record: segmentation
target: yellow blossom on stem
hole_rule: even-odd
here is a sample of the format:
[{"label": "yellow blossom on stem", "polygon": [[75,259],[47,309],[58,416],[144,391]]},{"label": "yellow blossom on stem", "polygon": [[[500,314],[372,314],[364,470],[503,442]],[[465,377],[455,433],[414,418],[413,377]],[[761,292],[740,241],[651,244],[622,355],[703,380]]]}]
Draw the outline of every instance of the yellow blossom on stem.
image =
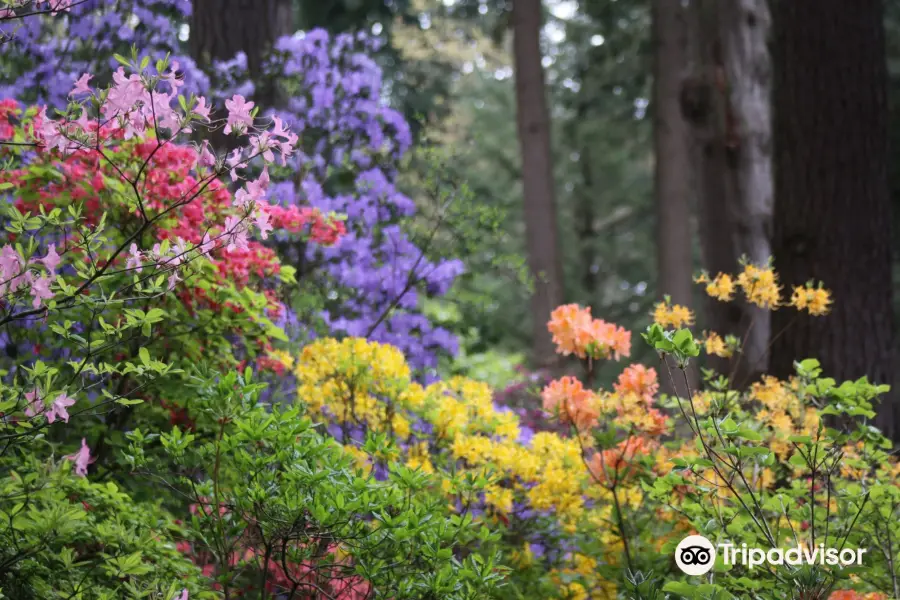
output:
[{"label": "yellow blossom on stem", "polygon": [[749,263],[744,266],[744,271],[738,276],[737,283],[744,293],[749,302],[762,308],[775,309],[781,304],[781,287],[778,283],[776,273],[769,267],[761,268]]},{"label": "yellow blossom on stem", "polygon": [[721,336],[714,332],[708,332],[705,342],[705,349],[707,354],[717,356],[723,358],[729,358],[733,355],[733,351]]},{"label": "yellow blossom on stem", "polygon": [[711,297],[727,302],[732,300],[735,292],[735,284],[730,274],[720,273],[711,281],[707,280],[706,293]]},{"label": "yellow blossom on stem", "polygon": [[689,308],[678,304],[672,305],[667,297],[664,302],[656,303],[653,314],[654,322],[663,327],[672,328],[680,328],[684,326],[692,325],[694,321],[694,316],[692,312]]},{"label": "yellow blossom on stem", "polygon": [[814,316],[822,316],[829,312],[832,301],[830,292],[822,287],[814,287],[810,282],[805,286],[794,286],[793,293],[789,304],[801,311],[805,310]]}]

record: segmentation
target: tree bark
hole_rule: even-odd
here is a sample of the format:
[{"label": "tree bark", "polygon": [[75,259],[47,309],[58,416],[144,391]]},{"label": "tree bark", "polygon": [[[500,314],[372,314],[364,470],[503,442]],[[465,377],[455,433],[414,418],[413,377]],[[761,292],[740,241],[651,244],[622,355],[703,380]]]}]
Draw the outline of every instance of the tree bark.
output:
[{"label": "tree bark", "polygon": [[[883,6],[879,0],[860,0],[849,4],[840,0],[793,0],[775,3],[775,109],[776,195],[774,249],[776,267],[787,284],[802,284],[809,280],[821,280],[833,291],[834,307],[827,317],[794,316],[787,310],[775,314],[774,331],[786,330],[772,345],[772,371],[781,377],[791,375],[793,360],[818,358],[826,375],[840,381],[867,376],[870,381],[892,384],[890,222],[891,209],[888,185],[888,118]],[[898,439],[898,414],[889,398],[881,402],[877,423],[888,436]]]},{"label": "tree bark", "polygon": [[[693,71],[683,82],[681,99],[683,113],[693,126],[695,141],[693,156],[698,180],[701,244],[705,268],[714,276],[717,272],[733,273],[740,268],[739,261],[743,257],[756,264],[764,264],[769,260],[773,201],[773,179],[771,163],[770,62],[767,40],[770,20],[766,0],[737,0],[726,2],[711,0],[694,0],[691,4],[692,55]],[[733,334],[743,339],[742,352],[728,364],[718,363],[718,369],[732,376],[733,384],[741,388],[767,369],[771,325],[769,312],[750,305],[742,300],[726,304],[710,298],[707,307],[707,321],[711,329],[721,334]]]},{"label": "tree bark", "polygon": [[[692,144],[690,127],[682,114],[679,101],[682,80],[690,64],[689,55],[687,9],[681,3],[668,0],[654,0],[652,7],[654,50],[653,101],[655,168],[654,193],[655,197],[657,252],[657,291],[659,297],[669,296],[674,303],[693,308],[693,264],[691,220],[691,209],[694,187],[691,171]],[[677,377],[673,388],[670,378],[660,372],[660,379],[664,392],[685,397],[687,392],[681,379]],[[689,381],[696,388],[696,371],[691,369]]]},{"label": "tree bark", "polygon": [[[209,67],[214,60],[231,60],[239,51],[246,54],[249,73],[254,83],[259,83],[264,58],[278,38],[294,33],[293,9],[291,0],[193,0],[190,36],[192,55],[199,65]],[[275,92],[264,86],[254,96],[257,101],[269,105],[275,101]]]},{"label": "tree bark", "polygon": [[535,283],[531,299],[531,313],[533,324],[532,358],[537,367],[553,367],[557,362],[551,337],[546,326],[550,314],[563,300],[562,271],[557,238],[557,221],[550,141],[550,127],[540,46],[540,35],[542,20],[542,0],[514,0],[512,12],[514,39],[514,59],[517,107],[517,124],[522,160],[522,172],[525,226],[528,263]]}]

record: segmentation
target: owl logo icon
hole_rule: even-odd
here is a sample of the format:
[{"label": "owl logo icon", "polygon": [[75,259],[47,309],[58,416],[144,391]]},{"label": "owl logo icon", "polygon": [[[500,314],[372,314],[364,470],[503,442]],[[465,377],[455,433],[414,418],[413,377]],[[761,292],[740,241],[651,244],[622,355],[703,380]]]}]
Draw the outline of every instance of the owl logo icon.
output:
[{"label": "owl logo icon", "polygon": [[711,570],[714,565],[716,556],[716,550],[713,544],[705,537],[698,535],[691,535],[683,539],[675,549],[675,561],[680,570],[688,575],[695,576],[703,575]]}]

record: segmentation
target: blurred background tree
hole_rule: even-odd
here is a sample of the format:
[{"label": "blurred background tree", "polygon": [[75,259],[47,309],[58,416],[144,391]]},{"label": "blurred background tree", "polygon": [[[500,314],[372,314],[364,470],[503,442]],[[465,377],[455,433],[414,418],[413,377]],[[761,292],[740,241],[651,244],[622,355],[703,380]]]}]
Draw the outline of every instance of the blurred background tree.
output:
[{"label": "blurred background tree", "polygon": [[[551,303],[575,302],[591,306],[595,316],[635,329],[664,295],[696,309],[699,328],[743,335],[752,321],[737,383],[747,383],[768,365],[771,341],[776,342],[771,366],[783,374],[785,347],[816,354],[824,347],[805,331],[777,333],[784,325],[776,314],[773,329],[751,307],[702,302],[688,276],[702,269],[735,271],[740,255],[759,262],[773,252],[786,270],[784,284],[802,284],[794,276],[834,278],[834,269],[809,269],[809,256],[788,258],[785,243],[786,179],[776,186],[776,173],[794,173],[794,194],[807,190],[807,212],[825,208],[826,195],[810,186],[826,183],[788,149],[772,158],[771,149],[788,139],[783,120],[772,125],[770,112],[832,108],[818,144],[839,144],[836,125],[852,130],[869,116],[839,100],[843,85],[821,90],[789,107],[785,89],[772,91],[773,74],[803,68],[793,54],[773,63],[769,51],[786,52],[774,32],[789,31],[793,12],[759,0],[733,2],[624,0],[461,0],[334,0],[319,2],[272,0],[269,15],[290,14],[290,28],[280,17],[255,27],[240,18],[240,10],[213,10],[207,5],[240,7],[242,0],[194,0],[194,24],[202,31],[204,19],[232,20],[227,27],[254,30],[241,44],[263,45],[284,29],[364,30],[385,40],[377,58],[389,82],[384,92],[414,124],[414,134],[428,148],[441,147],[441,179],[464,186],[471,210],[483,211],[476,230],[442,232],[442,241],[462,253],[468,268],[448,296],[429,305],[429,314],[463,335],[463,365],[478,365],[481,373],[511,373],[514,365],[542,366],[547,340],[543,330]],[[885,73],[886,118],[878,121],[890,143],[864,176],[832,171],[847,187],[839,194],[857,211],[865,194],[861,177],[872,187],[888,190],[895,230],[900,222],[900,9],[896,4],[867,0],[868,21],[858,23],[859,35],[885,36],[862,60]],[[881,374],[894,370],[889,348],[897,346],[891,319],[872,320],[854,309],[841,328],[866,339],[884,339],[877,368],[859,352],[860,367],[834,375]],[[516,122],[522,106],[515,75],[526,65],[543,76],[543,94],[530,82],[530,92],[546,100],[548,147],[527,138],[535,129]],[[530,304],[541,283],[534,273],[556,263],[550,249],[559,247],[558,291]],[[412,159],[404,179],[426,216],[433,199],[415,191],[423,181],[422,152]],[[518,35],[532,53],[515,60],[515,11],[528,9],[533,26]],[[884,233],[880,245],[890,242],[892,271],[900,274],[900,241]],[[190,39],[212,57],[219,52],[196,30]],[[897,295],[885,286],[876,295],[900,310]],[[535,216],[530,238],[526,206],[544,207],[544,216]],[[838,33],[822,26],[808,35],[830,42]],[[862,249],[849,245],[844,260],[855,264]],[[522,149],[542,155],[537,163],[522,162]],[[820,3],[804,0],[793,9],[817,11]],[[888,220],[882,206],[880,215],[863,210],[876,223]],[[866,295],[868,287],[849,286]]]}]

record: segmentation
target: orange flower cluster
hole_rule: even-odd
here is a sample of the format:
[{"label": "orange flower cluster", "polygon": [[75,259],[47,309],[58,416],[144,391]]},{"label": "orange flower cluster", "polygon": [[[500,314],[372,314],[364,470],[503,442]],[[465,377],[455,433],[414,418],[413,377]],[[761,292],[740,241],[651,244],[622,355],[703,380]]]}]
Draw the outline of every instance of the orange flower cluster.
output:
[{"label": "orange flower cluster", "polygon": [[836,590],[829,596],[829,600],[887,600],[887,595],[879,592],[872,592],[864,594],[851,590]]},{"label": "orange flower cluster", "polygon": [[640,364],[632,364],[624,369],[614,386],[615,391],[621,394],[634,394],[640,397],[649,407],[653,402],[654,397],[658,391],[659,387],[657,378],[657,374],[654,368],[648,368]]},{"label": "orange flower cluster", "polygon": [[543,408],[551,414],[557,415],[561,422],[574,424],[578,431],[585,431],[597,425],[599,413],[596,407],[595,397],[592,391],[585,389],[580,381],[574,377],[569,376],[550,382],[542,391]]},{"label": "orange flower cluster", "polygon": [[576,304],[562,305],[554,310],[548,323],[548,330],[553,336],[553,340],[557,347],[557,352],[565,356],[573,354],[582,359],[589,357],[596,359],[613,357],[617,360],[630,354],[631,344],[631,332],[614,324],[592,318],[590,307],[583,308]]},{"label": "orange flower cluster", "polygon": [[604,485],[620,485],[637,471],[636,461],[642,457],[650,454],[656,450],[657,444],[639,436],[631,436],[612,448],[594,453],[589,462],[589,468],[594,479]]}]

